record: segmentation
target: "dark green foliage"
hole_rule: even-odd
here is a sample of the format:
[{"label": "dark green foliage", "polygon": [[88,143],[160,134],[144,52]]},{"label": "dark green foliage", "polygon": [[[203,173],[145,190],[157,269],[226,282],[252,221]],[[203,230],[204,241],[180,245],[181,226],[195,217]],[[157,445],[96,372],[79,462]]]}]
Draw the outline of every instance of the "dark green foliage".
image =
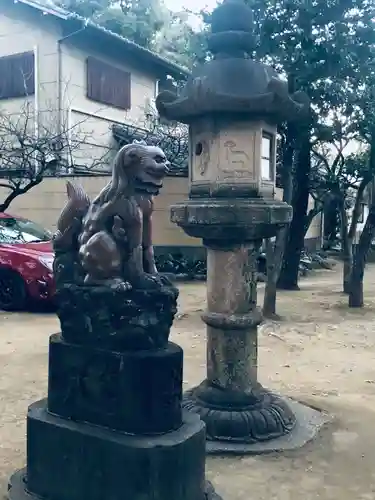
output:
[{"label": "dark green foliage", "polygon": [[196,34],[187,22],[188,18],[188,12],[175,13],[166,8],[160,0],[55,0],[58,5],[85,18],[89,19],[111,31],[120,35],[146,48],[151,49],[170,60],[188,68],[192,66],[195,61],[201,59],[205,54],[204,48],[205,44],[204,36],[200,32]]},{"label": "dark green foliage", "polygon": [[157,0],[122,0],[118,1],[112,0],[58,0],[60,6],[83,17],[88,18],[110,30],[123,36],[146,48],[150,48],[154,40],[156,33],[164,26],[163,11],[161,3]]}]

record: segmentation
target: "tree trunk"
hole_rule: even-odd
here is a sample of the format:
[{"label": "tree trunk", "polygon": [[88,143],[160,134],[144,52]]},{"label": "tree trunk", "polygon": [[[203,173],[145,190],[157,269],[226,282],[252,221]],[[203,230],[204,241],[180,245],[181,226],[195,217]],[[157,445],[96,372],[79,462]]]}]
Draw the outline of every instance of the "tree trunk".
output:
[{"label": "tree trunk", "polygon": [[[267,278],[263,306],[263,313],[265,317],[275,317],[276,311],[277,284],[281,269],[286,242],[289,230],[288,225],[277,232],[274,245],[270,239],[266,240]],[[283,188],[283,201],[289,204],[291,203],[293,191],[293,179],[292,175],[294,152],[294,139],[295,132],[292,124],[289,124],[287,129],[285,147],[283,154],[282,182]],[[293,84],[289,81],[289,85],[293,88]]]},{"label": "tree trunk", "polygon": [[[353,255],[353,246],[358,220],[358,215],[355,208],[350,228],[348,230],[348,220],[346,210],[341,207],[341,233],[342,249],[343,271],[343,293],[349,294],[351,290],[351,277],[353,270],[353,265],[355,258]],[[357,197],[356,205],[359,204],[363,196],[363,192],[362,195]]]},{"label": "tree trunk", "polygon": [[288,227],[284,227],[277,233],[274,244],[269,238],[266,241],[267,277],[263,305],[263,315],[268,318],[273,318],[276,314],[277,281],[279,276],[285,245],[288,229]]},{"label": "tree trunk", "polygon": [[350,283],[353,266],[353,243],[355,239],[356,231],[360,212],[360,208],[366,186],[371,182],[371,176],[370,171],[364,176],[357,191],[357,193],[354,208],[352,214],[352,220],[349,228],[347,212],[345,208],[345,200],[341,199],[339,203],[340,209],[341,231],[342,256],[343,264],[343,292],[349,294],[350,292]]},{"label": "tree trunk", "polygon": [[363,279],[367,255],[375,234],[375,205],[373,204],[370,209],[367,219],[359,240],[354,257],[353,266],[349,287],[349,307],[363,307],[364,303],[363,296]]},{"label": "tree trunk", "polygon": [[360,272],[357,274],[353,272],[351,281],[350,285],[349,300],[349,307],[363,307],[364,303],[363,286],[363,277],[364,271],[362,271],[362,277]]},{"label": "tree trunk", "polygon": [[305,225],[309,196],[309,179],[311,167],[311,160],[310,155],[311,151],[310,136],[310,128],[306,126],[302,133],[301,137],[295,176],[295,187],[292,200],[293,212],[293,216],[288,234],[280,276],[278,282],[278,287],[282,289],[293,290],[298,290],[299,265],[300,261],[301,253],[304,247]]},{"label": "tree trunk", "polygon": [[[354,258],[350,284],[349,291],[349,307],[363,307],[364,303],[363,294],[363,279],[367,256],[373,239],[375,234],[375,200],[374,193],[371,191],[371,203],[368,215],[357,246]],[[371,132],[371,139],[369,165],[369,173],[371,177],[368,183],[372,181],[372,189],[374,186],[375,162],[375,128],[372,127]]]},{"label": "tree trunk", "polygon": [[313,209],[309,210],[309,211],[305,218],[305,222],[304,239],[305,239],[307,233],[311,225],[311,224],[315,217],[316,217],[323,211],[323,207],[314,207]]},{"label": "tree trunk", "polygon": [[325,202],[324,206],[323,229],[323,233],[324,243],[327,248],[331,247],[333,243],[337,241],[337,234],[339,230],[340,226],[340,220],[338,216],[338,210],[337,199],[332,196],[328,196]]},{"label": "tree trunk", "polygon": [[347,250],[343,253],[343,292],[347,294],[349,293],[350,289],[350,282],[352,270],[353,254],[352,249],[352,245],[350,245]]},{"label": "tree trunk", "polygon": [[337,242],[337,237],[339,232],[341,232],[340,212],[337,199],[336,197],[329,193],[327,197],[324,202],[323,215],[323,239],[324,243],[323,248],[327,249],[331,248],[333,244]]},{"label": "tree trunk", "polygon": [[348,219],[346,211],[344,204],[344,200],[340,204],[340,210],[341,232],[341,244],[342,246],[341,253],[343,264],[343,293],[349,293],[350,285],[350,278],[352,270],[353,257],[352,253],[353,245],[353,241],[349,238],[348,231]]}]

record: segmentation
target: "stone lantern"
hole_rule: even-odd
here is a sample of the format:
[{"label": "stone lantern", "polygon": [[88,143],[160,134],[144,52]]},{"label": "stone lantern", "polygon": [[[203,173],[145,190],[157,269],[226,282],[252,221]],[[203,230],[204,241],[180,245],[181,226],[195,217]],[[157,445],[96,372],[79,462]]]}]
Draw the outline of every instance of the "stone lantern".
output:
[{"label": "stone lantern", "polygon": [[304,93],[289,94],[286,82],[280,80],[273,69],[250,59],[249,54],[253,47],[253,17],[250,8],[241,0],[225,0],[212,14],[209,46],[214,58],[194,71],[179,97],[168,91],[159,94],[156,103],[161,117],[190,124],[190,200],[171,206],[171,220],[182,228],[189,236],[201,238],[207,250],[207,311],[202,315],[207,327],[207,378],[199,386],[185,393],[184,407],[200,414],[207,427],[207,451],[253,451],[276,448],[269,440],[280,439],[295,431],[301,445],[311,438],[314,425],[304,432],[298,424],[298,413],[304,411],[303,422],[319,420],[314,411],[276,395],[261,386],[257,379],[257,328],[263,318],[257,306],[257,288],[256,277],[258,252],[263,238],[272,237],[292,219],[292,208],[285,203],[274,199],[276,163],[276,126],[278,122],[305,118],[309,111],[308,101]]}]

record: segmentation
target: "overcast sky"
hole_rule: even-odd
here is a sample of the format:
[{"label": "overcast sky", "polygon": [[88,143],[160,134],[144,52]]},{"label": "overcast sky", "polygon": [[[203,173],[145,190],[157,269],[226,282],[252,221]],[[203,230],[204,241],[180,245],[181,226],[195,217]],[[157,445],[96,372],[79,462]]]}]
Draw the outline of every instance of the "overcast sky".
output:
[{"label": "overcast sky", "polygon": [[207,5],[211,11],[218,1],[214,0],[164,0],[164,2],[168,8],[175,11],[179,11],[184,8],[188,9],[192,11],[198,11],[205,8]]}]

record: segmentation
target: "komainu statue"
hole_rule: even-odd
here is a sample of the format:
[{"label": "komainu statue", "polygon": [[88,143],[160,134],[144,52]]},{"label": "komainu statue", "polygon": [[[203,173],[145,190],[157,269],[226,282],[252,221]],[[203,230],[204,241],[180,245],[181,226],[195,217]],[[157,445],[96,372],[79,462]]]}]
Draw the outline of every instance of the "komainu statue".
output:
[{"label": "komainu statue", "polygon": [[[145,348],[144,335],[134,335],[135,330],[147,330],[147,347],[154,347],[169,338],[159,323],[168,312],[165,301],[176,301],[177,291],[165,277],[157,275],[152,242],[152,224],[153,198],[159,193],[169,165],[164,153],[159,147],[136,143],[123,147],[117,154],[113,163],[112,178],[92,202],[82,188],[71,183],[67,183],[68,200],[57,222],[57,231],[54,237],[55,259],[54,269],[56,281],[60,320],[64,324],[63,332],[71,331],[76,334],[79,311],[85,311],[82,324],[93,326],[94,317],[101,318],[100,336],[104,335],[104,317],[111,342],[134,345],[140,342],[140,348]],[[141,313],[143,301],[154,304],[155,316]],[[159,324],[159,333],[151,334],[148,327],[153,322]],[[123,333],[126,325],[129,331],[129,323],[118,318],[126,318],[133,323],[132,332]],[[175,311],[175,304],[166,323],[171,325]],[[137,314],[129,316],[132,304]],[[89,314],[87,310],[94,301],[95,307]],[[115,322],[117,334],[113,332]],[[108,299],[108,303],[100,302]],[[78,314],[73,314],[75,308]]]}]

